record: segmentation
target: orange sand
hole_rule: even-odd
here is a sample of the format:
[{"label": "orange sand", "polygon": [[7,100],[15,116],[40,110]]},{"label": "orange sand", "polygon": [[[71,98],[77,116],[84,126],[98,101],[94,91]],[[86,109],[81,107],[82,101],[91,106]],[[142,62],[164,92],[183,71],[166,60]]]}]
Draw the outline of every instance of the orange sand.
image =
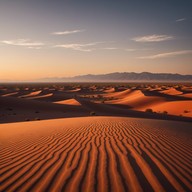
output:
[{"label": "orange sand", "polygon": [[50,94],[46,94],[37,96],[28,97],[27,99],[38,99],[45,98],[53,96],[53,93],[48,93]]},{"label": "orange sand", "polygon": [[130,91],[132,90],[128,89],[127,90],[116,92],[109,93],[105,94],[102,95],[105,97],[110,97],[119,98],[117,99],[123,98],[132,92]]},{"label": "orange sand", "polygon": [[58,192],[63,191],[97,191],[102,192],[113,191],[117,192],[126,191],[136,192],[145,191],[180,191],[192,191],[192,156],[191,152],[192,144],[191,133],[192,135],[191,123],[165,121],[115,117],[87,117],[85,118],[70,118],[66,119],[6,124],[0,124],[0,182],[0,191],[36,191],[41,192],[54,191]]},{"label": "orange sand", "polygon": [[153,96],[145,96],[140,90],[136,90],[134,91],[133,91],[126,96],[125,95],[122,99],[113,100],[106,103],[114,104],[127,105],[137,110],[149,108],[153,105],[156,104],[165,102],[165,99],[163,97]]},{"label": "orange sand", "polygon": [[64,100],[55,102],[54,103],[60,104],[73,105],[81,105],[77,100],[73,99],[66,99],[68,100]]},{"label": "orange sand", "polygon": [[[181,89],[177,86],[169,86],[167,90],[163,90],[168,86],[151,86],[149,85],[138,87],[133,86],[128,88],[119,86],[104,86],[106,85],[94,86],[89,85],[87,86],[59,86],[42,87],[38,84],[33,87],[18,88],[1,89],[0,102],[0,122],[6,122],[25,121],[25,119],[45,119],[66,117],[73,116],[78,116],[80,113],[85,116],[89,115],[91,111],[97,111],[97,115],[108,115],[102,112],[108,107],[114,107],[106,112],[116,116],[120,107],[125,110],[129,110],[126,116],[145,117],[147,116],[135,112],[139,111],[144,113],[147,109],[151,109],[157,113],[167,111],[171,115],[181,116],[192,117],[192,95],[190,86],[186,86]],[[93,103],[97,105],[94,106],[90,105]],[[126,115],[126,111],[123,111],[124,115]],[[86,113],[84,109],[88,110]],[[15,90],[19,90],[16,93]],[[105,106],[99,106],[103,104]],[[47,113],[48,110],[51,113]],[[132,111],[133,115],[130,115]]]},{"label": "orange sand", "polygon": [[42,91],[36,91],[32,92],[28,94],[20,96],[18,97],[21,98],[25,98],[39,95],[41,92]]},{"label": "orange sand", "polygon": [[161,112],[166,111],[170,114],[177,115],[181,115],[185,116],[192,117],[192,101],[170,101],[172,102],[167,102],[151,106],[151,107],[154,111],[159,112],[159,111]]},{"label": "orange sand", "polygon": [[14,93],[10,93],[2,95],[2,97],[7,97],[12,96],[18,94],[18,92],[12,92]]},{"label": "orange sand", "polygon": [[170,95],[180,95],[184,93],[180,91],[179,91],[174,88],[170,88],[170,89],[162,91],[160,92],[162,93]]}]

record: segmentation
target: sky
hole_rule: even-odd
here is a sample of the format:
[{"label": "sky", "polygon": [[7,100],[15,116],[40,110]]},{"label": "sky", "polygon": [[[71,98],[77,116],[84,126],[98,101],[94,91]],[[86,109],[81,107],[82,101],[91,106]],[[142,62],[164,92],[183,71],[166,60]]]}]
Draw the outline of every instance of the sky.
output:
[{"label": "sky", "polygon": [[0,80],[32,80],[50,77],[66,77],[87,74],[102,74],[114,72],[140,72],[169,73],[192,74],[192,0],[87,0],[0,0]]}]

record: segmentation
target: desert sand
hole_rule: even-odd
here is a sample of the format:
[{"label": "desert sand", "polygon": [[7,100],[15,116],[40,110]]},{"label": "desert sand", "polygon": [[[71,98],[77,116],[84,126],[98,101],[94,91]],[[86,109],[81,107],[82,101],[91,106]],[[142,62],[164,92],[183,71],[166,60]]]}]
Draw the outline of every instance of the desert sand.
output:
[{"label": "desert sand", "polygon": [[7,84],[0,86],[0,123],[4,123],[39,120],[72,117],[88,116],[92,113],[104,116],[120,116],[145,118],[188,121],[192,121],[192,98],[191,96],[192,92],[191,85],[157,84],[109,84],[64,84],[60,83],[56,84],[45,84]]},{"label": "desert sand", "polygon": [[191,151],[192,145],[192,92],[191,85],[141,85],[135,84],[131,85],[103,84],[94,85],[90,84],[33,84],[27,85],[4,85],[0,87],[0,192],[29,192],[91,191],[105,192],[110,191],[118,192],[125,191],[136,192],[165,191],[169,192],[176,191],[183,192],[192,190],[192,155]]},{"label": "desert sand", "polygon": [[55,102],[55,103],[60,104],[73,105],[81,105],[77,100],[73,99],[66,99],[68,100],[64,100]]},{"label": "desert sand", "polygon": [[25,122],[0,125],[1,157],[0,165],[1,179],[1,191],[85,191],[170,191],[188,191],[192,190],[192,155],[191,153],[192,141],[191,137],[192,131],[190,123],[177,122],[157,120],[148,120],[133,118],[111,117],[84,117],[80,118],[69,118],[57,120],[51,120],[31,122]]}]

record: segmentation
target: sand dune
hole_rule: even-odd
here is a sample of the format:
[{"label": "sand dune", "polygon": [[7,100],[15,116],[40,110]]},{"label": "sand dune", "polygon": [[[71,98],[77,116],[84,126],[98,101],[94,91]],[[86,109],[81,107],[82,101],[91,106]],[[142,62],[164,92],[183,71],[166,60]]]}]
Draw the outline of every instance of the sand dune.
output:
[{"label": "sand dune", "polygon": [[[46,86],[48,85],[30,85],[25,87],[11,86],[6,89],[1,89],[0,104],[0,122],[6,122],[23,121],[26,119],[45,119],[67,117],[66,113],[75,113],[75,117],[77,115],[76,111],[81,116],[89,115],[91,111],[95,111],[99,115],[118,115],[122,114],[123,116],[153,118],[161,118],[168,119],[173,117],[163,116],[161,117],[157,115],[143,114],[149,108],[156,112],[161,113],[165,111],[169,114],[178,116],[178,119],[181,119],[180,115],[188,117],[192,117],[191,100],[192,102],[191,93],[179,91],[181,88],[177,86],[162,87],[155,85],[129,86],[129,87],[113,85],[91,85],[59,85],[61,84]],[[190,86],[187,86],[182,89],[189,90]],[[157,88],[162,88],[163,92]],[[92,105],[91,103],[94,103],[98,105]],[[84,114],[85,110],[86,108],[87,112]],[[35,114],[38,110],[39,114]],[[124,108],[124,111],[120,110]],[[138,111],[143,113],[138,113]]]},{"label": "sand dune", "polygon": [[[192,110],[191,85],[141,85],[113,85],[95,84],[89,85],[61,84],[51,84],[19,85],[10,85],[0,90],[0,124],[0,139],[0,191],[5,192],[49,192],[78,191],[119,192],[123,191],[138,192],[192,191],[192,156],[191,152],[192,142],[191,134]],[[157,113],[144,112],[148,107]]]},{"label": "sand dune", "polygon": [[170,122],[155,120],[144,120],[132,118],[108,117],[88,117],[84,118],[79,118],[20,123],[8,124],[0,125],[0,148],[1,146],[0,155],[0,191],[37,191],[41,192],[54,191],[97,191],[102,192],[113,191],[117,192],[126,191],[136,192],[145,191],[170,191],[192,191],[192,158],[191,149],[192,145],[191,134],[192,134],[191,123]]},{"label": "sand dune", "polygon": [[7,97],[0,97],[0,123],[11,122],[25,121],[43,119],[59,118],[68,117],[85,116],[89,115],[89,111],[82,106],[80,104],[79,106],[75,105],[69,105],[65,104],[61,105],[56,103],[42,101],[25,99],[21,98]]},{"label": "sand dune", "polygon": [[[113,99],[108,101],[105,101],[106,104],[111,104],[119,106],[126,106],[135,110],[144,111],[149,108],[153,109],[153,111],[162,113],[166,111],[170,114],[180,116],[180,115],[190,117],[192,117],[192,106],[191,95],[190,93],[186,94],[182,94],[182,92],[179,92],[174,89],[168,89],[170,90],[166,90],[166,94],[173,96],[175,96],[175,100],[176,98],[183,97],[190,99],[185,101],[181,100],[176,101],[176,100],[171,101],[165,96],[153,96],[153,92],[149,92],[150,94],[151,95],[146,95],[140,90],[134,90],[130,91],[128,90],[120,92],[114,94],[117,94],[117,99]],[[182,95],[177,95],[180,94]]]},{"label": "sand dune", "polygon": [[60,104],[73,105],[81,105],[77,100],[73,99],[66,99],[68,100],[64,100],[55,102],[54,103]]},{"label": "sand dune", "polygon": [[181,95],[183,96],[181,97],[184,97],[192,99],[192,93],[186,93]]},{"label": "sand dune", "polygon": [[181,89],[182,92],[187,93],[192,93],[192,87],[187,86],[189,87],[183,86]]},{"label": "sand dune", "polygon": [[111,93],[103,94],[104,97],[113,97],[118,99],[123,98],[132,92],[132,90],[131,89],[127,89],[123,91],[119,91]]},{"label": "sand dune", "polygon": [[138,110],[142,110],[150,107],[157,104],[165,102],[166,99],[162,97],[154,96],[146,96],[139,90],[135,90],[131,92],[130,91],[128,95],[123,97],[123,98],[115,100],[109,101],[106,103],[122,105],[127,105],[133,108]]},{"label": "sand dune", "polygon": [[170,114],[177,115],[181,115],[189,117],[192,117],[192,101],[172,101],[170,102],[166,102],[151,106],[151,107],[153,110],[158,112],[159,111],[161,112],[166,111]]},{"label": "sand dune", "polygon": [[37,96],[29,97],[26,99],[33,99],[43,101],[51,102],[55,102],[63,100],[71,99],[73,96],[74,95],[69,95],[71,94],[55,91],[50,91],[49,89],[48,93],[46,90],[46,92],[41,94]]},{"label": "sand dune", "polygon": [[26,98],[29,99],[40,99],[47,98],[53,96],[53,93],[50,93],[46,94],[37,96],[33,96]]},{"label": "sand dune", "polygon": [[103,91],[103,92],[107,93],[111,93],[115,92],[115,88],[110,88]]},{"label": "sand dune", "polygon": [[10,90],[4,91],[2,95],[1,93],[1,96],[5,95],[3,96],[7,97],[20,97],[24,96],[25,98],[25,95],[28,95],[32,92],[28,89],[24,90],[26,89],[22,90],[11,90],[13,91]]},{"label": "sand dune", "polygon": [[12,96],[18,94],[18,92],[11,92],[13,93],[9,93],[1,95],[3,97],[7,97]]},{"label": "sand dune", "polygon": [[174,88],[170,88],[167,90],[159,91],[162,93],[170,95],[180,95],[184,93],[180,91],[179,91]]},{"label": "sand dune", "polygon": [[42,92],[40,91],[34,91],[28,94],[19,96],[19,98],[24,98],[36,96],[40,94]]},{"label": "sand dune", "polygon": [[72,92],[77,92],[81,91],[81,88],[77,88],[75,89],[68,90],[64,90],[65,92],[74,93]]}]

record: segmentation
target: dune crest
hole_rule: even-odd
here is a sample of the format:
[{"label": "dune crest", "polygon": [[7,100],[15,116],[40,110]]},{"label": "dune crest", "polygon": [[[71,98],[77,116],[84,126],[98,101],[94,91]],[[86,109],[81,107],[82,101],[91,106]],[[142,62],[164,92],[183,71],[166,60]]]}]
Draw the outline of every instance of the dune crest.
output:
[{"label": "dune crest", "polygon": [[151,106],[156,104],[165,102],[165,99],[161,97],[155,96],[146,96],[139,90],[135,90],[131,92],[129,92],[129,94],[120,99],[109,101],[106,103],[112,104],[127,105],[137,110],[142,110],[151,107]]},{"label": "dune crest", "polygon": [[7,97],[12,96],[18,94],[18,92],[12,92],[14,93],[9,93],[1,95],[3,97]]},{"label": "dune crest", "polygon": [[180,91],[179,91],[174,88],[169,88],[169,89],[161,91],[160,92],[164,94],[171,95],[181,95],[184,93]]},{"label": "dune crest", "polygon": [[19,96],[19,98],[26,98],[35,96],[39,95],[42,91],[34,91],[28,94]]},{"label": "dune crest", "polygon": [[77,100],[73,99],[66,99],[68,100],[64,100],[55,102],[54,103],[60,104],[73,105],[81,105]]}]

